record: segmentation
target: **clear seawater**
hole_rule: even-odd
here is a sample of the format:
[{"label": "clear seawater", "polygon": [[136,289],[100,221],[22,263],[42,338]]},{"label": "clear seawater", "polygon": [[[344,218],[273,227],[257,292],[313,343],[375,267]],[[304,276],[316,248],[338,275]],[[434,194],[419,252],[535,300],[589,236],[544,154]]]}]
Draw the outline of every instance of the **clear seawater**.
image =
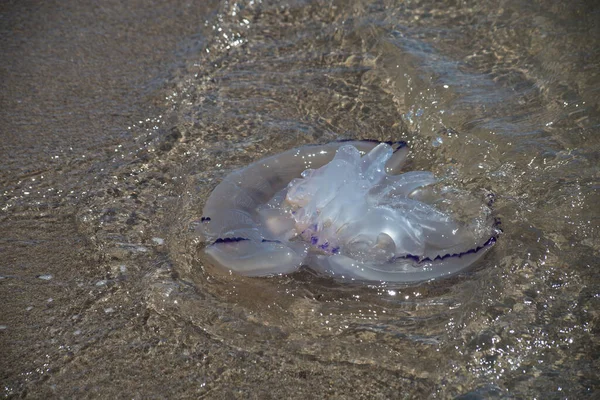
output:
[{"label": "clear seawater", "polygon": [[[94,5],[75,2],[32,4],[10,2],[0,7],[1,67],[0,190],[0,380],[3,397],[58,398],[222,398],[591,399],[598,395],[600,360],[600,49],[600,7],[593,1],[241,1],[189,2],[173,0]],[[204,256],[194,225],[210,192],[227,173],[261,158],[301,145],[353,138],[408,141],[412,151],[408,169],[429,169],[450,183],[475,193],[495,193],[494,209],[504,231],[493,250],[472,268],[451,278],[407,286],[344,284],[304,269],[296,274],[267,278],[244,278],[217,269]]]}]

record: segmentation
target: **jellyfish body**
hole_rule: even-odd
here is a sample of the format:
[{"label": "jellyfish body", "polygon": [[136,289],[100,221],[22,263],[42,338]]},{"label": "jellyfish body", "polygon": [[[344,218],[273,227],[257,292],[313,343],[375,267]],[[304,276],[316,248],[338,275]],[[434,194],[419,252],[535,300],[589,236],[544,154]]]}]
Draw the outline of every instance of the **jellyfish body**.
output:
[{"label": "jellyfish body", "polygon": [[391,282],[415,282],[453,274],[469,266],[483,255],[495,241],[495,230],[487,212],[483,219],[467,222],[459,221],[450,213],[435,206],[445,199],[443,194],[430,189],[437,179],[428,171],[399,173],[409,152],[404,142],[347,141],[300,147],[256,162],[227,176],[213,191],[204,207],[201,228],[208,245],[204,251],[220,266],[244,275],[261,276],[293,272],[303,265],[343,279]]}]

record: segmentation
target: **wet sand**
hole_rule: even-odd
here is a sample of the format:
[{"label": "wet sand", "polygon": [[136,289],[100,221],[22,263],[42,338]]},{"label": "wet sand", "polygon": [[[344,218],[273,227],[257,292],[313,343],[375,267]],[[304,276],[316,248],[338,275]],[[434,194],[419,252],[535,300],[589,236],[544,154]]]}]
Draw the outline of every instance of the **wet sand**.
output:
[{"label": "wet sand", "polygon": [[[127,392],[104,367],[83,366],[74,368],[64,378],[72,388],[66,391],[55,384],[44,384],[50,377],[65,374],[61,366],[68,365],[74,352],[63,337],[83,334],[76,328],[70,329],[80,316],[77,309],[86,309],[95,296],[88,293],[107,274],[103,264],[77,229],[75,215],[81,194],[97,172],[94,166],[105,165],[108,152],[131,136],[126,129],[132,122],[153,114],[164,96],[166,82],[182,62],[184,53],[203,41],[201,31],[215,4],[205,2],[199,5],[184,1],[112,1],[99,3],[72,1],[11,1],[0,4],[0,121],[0,186],[2,190],[0,224],[0,376],[3,396],[28,396],[34,398],[85,396],[118,397]],[[96,346],[101,351],[103,338],[128,323],[129,315],[122,315],[85,340],[85,346]],[[85,386],[85,376],[107,373],[103,386]],[[10,211],[5,211],[8,198],[16,201]],[[143,385],[152,385],[152,377],[145,376]]]}]

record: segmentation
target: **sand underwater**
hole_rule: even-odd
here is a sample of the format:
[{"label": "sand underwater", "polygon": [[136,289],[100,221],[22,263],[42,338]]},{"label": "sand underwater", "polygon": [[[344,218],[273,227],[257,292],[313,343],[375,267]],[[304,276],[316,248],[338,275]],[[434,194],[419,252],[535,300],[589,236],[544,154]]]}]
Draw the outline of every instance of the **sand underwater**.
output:
[{"label": "sand underwater", "polygon": [[[71,1],[4,1],[0,7],[0,389],[4,398],[30,398],[391,399],[597,399],[600,363],[600,102],[600,6],[592,1],[320,1],[132,1],[79,2]],[[476,194],[494,193],[494,211],[503,231],[494,247],[472,267],[450,278],[408,285],[384,285],[340,282],[306,268],[294,274],[265,278],[241,277],[218,268],[205,256],[197,225],[209,194],[226,175],[261,158],[307,144],[359,138],[407,142],[411,149],[407,169],[432,171],[445,182]]]}]

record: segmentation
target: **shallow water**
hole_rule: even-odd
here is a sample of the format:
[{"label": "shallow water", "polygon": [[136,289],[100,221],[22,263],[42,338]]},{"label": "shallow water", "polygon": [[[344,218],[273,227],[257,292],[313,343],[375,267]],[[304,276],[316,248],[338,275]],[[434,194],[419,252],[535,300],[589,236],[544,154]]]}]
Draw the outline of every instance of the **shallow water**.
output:
[{"label": "shallow water", "polygon": [[[117,2],[99,10],[89,6],[61,11],[77,22],[66,35],[60,17],[54,26],[44,10],[9,9],[23,19],[2,20],[7,60],[3,61],[2,226],[0,271],[2,382],[4,396],[56,397],[363,398],[593,398],[598,386],[600,279],[598,273],[600,84],[598,42],[600,9],[591,2],[402,2],[245,1],[201,6],[172,2],[167,8],[138,6],[128,15]],[[476,193],[496,193],[495,211],[504,232],[492,251],[470,271],[447,279],[408,286],[385,286],[341,283],[309,271],[274,278],[246,278],[226,273],[208,263],[195,226],[209,193],[227,173],[263,157],[304,144],[353,138],[408,141],[412,151],[408,169],[430,169],[449,183]],[[47,22],[46,35],[32,35],[31,16]],[[88,31],[101,33],[107,44],[95,49]],[[69,70],[59,61],[67,54],[79,56]],[[132,66],[120,64],[125,50],[133,53]]]}]

